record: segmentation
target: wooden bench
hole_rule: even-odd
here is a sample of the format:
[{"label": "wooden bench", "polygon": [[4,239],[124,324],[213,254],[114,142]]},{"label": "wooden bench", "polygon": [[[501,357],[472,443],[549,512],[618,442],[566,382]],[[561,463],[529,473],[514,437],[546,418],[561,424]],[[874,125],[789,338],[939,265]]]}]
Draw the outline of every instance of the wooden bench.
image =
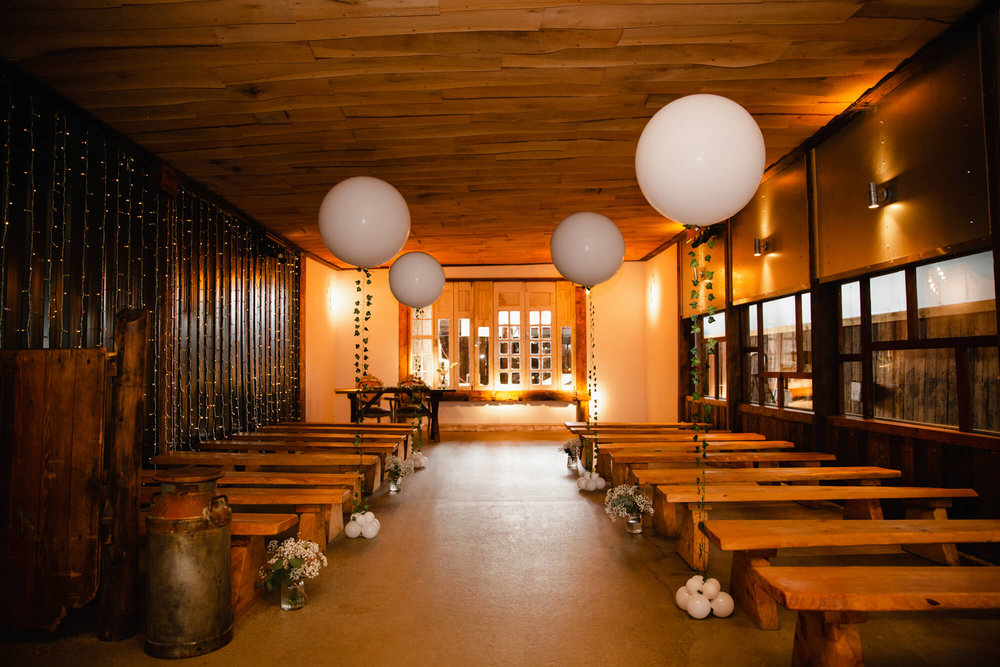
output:
[{"label": "wooden bench", "polygon": [[173,452],[152,457],[150,463],[156,466],[174,466],[197,465],[221,467],[225,470],[232,470],[238,467],[248,471],[269,471],[288,470],[304,472],[348,472],[361,470],[364,476],[364,489],[366,493],[373,493],[380,485],[382,472],[381,462],[378,456],[321,452],[293,453],[219,452],[188,452]]},{"label": "wooden bench", "polygon": [[860,637],[856,626],[866,620],[868,612],[956,609],[1000,609],[1000,567],[942,567],[930,566],[904,567],[882,566],[802,567],[769,567],[753,570],[756,586],[787,608],[798,612],[792,652],[792,664],[796,666],[830,666],[863,665]]},{"label": "wooden bench", "polygon": [[632,472],[633,481],[641,486],[680,484],[697,484],[702,479],[706,484],[779,482],[794,483],[814,483],[820,481],[847,480],[858,480],[862,483],[878,484],[881,479],[901,478],[901,471],[874,466],[830,466],[828,467],[776,467],[754,468],[692,468],[636,470]]},{"label": "wooden bench", "polygon": [[591,423],[576,421],[568,421],[564,423],[565,427],[571,431],[583,429],[586,430],[600,431],[604,430],[611,431],[633,431],[692,428],[692,422],[607,422]]},{"label": "wooden bench", "polygon": [[705,453],[688,451],[680,452],[615,450],[609,453],[611,479],[614,486],[626,483],[632,470],[656,469],[658,467],[675,467],[679,465],[697,465],[700,460],[710,466],[749,467],[770,467],[786,463],[794,463],[800,465],[818,465],[822,462],[836,460],[834,454],[820,452],[786,451],[721,451],[713,450]]},{"label": "wooden bench", "polygon": [[401,437],[400,458],[407,459],[412,453],[413,440],[416,430],[412,425],[395,423],[358,425],[354,424],[306,424],[305,422],[291,425],[274,425],[260,427],[256,433],[289,437],[296,434],[319,435],[341,435],[346,434],[351,436],[360,435],[365,438],[379,435]]},{"label": "wooden bench", "polygon": [[[769,440],[739,440],[733,441],[719,440],[702,443],[689,439],[679,441],[639,442],[611,442],[601,445],[598,454],[598,471],[607,479],[612,473],[612,455],[622,453],[646,453],[650,452],[699,453],[702,449],[706,452],[737,451],[758,451],[794,449],[794,443],[789,441]],[[590,448],[584,448],[583,452],[589,454]],[[589,457],[585,462],[589,462]]]},{"label": "wooden bench", "polygon": [[808,519],[804,520],[709,520],[701,524],[700,529],[719,549],[733,552],[729,586],[736,603],[763,629],[775,629],[779,626],[775,600],[758,589],[751,574],[753,569],[768,566],[768,559],[776,555],[778,549],[797,548],[872,546],[900,545],[905,548],[911,545],[930,545],[952,548],[941,551],[948,556],[947,565],[958,565],[957,543],[1000,542],[1000,520],[946,520],[924,519],[862,521]]},{"label": "wooden bench", "polygon": [[699,524],[707,520],[712,503],[744,502],[748,503],[835,500],[844,502],[843,517],[849,519],[883,519],[880,499],[934,499],[942,512],[951,498],[977,496],[975,489],[863,485],[859,486],[847,485],[842,486],[816,485],[767,486],[736,484],[712,484],[699,489],[697,485],[663,485],[655,486],[653,524],[658,531],[670,537],[678,537],[678,553],[695,570],[706,570],[709,548],[707,538],[698,528]]}]

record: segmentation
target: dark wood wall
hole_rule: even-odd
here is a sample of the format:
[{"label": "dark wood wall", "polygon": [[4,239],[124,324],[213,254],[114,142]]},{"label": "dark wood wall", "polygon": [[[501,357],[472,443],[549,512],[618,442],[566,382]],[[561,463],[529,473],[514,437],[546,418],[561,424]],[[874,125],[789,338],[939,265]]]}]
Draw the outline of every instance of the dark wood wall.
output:
[{"label": "dark wood wall", "polygon": [[114,317],[120,310],[147,309],[152,318],[144,454],[188,446],[192,441],[299,415],[298,312],[299,253],[263,232],[261,227],[154,160],[150,155],[4,63],[0,74],[0,349],[114,348]]}]

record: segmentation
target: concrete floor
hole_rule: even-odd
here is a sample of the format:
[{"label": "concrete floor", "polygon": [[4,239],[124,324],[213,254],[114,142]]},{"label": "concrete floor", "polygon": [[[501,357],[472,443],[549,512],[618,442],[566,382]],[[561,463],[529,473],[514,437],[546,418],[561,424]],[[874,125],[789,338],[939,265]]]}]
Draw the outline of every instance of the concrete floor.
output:
[{"label": "concrete floor", "polygon": [[[728,619],[692,620],[673,603],[674,592],[692,573],[674,551],[673,541],[655,536],[648,527],[641,536],[626,535],[622,521],[612,524],[603,511],[603,492],[580,493],[561,453],[554,450],[563,433],[445,433],[444,442],[424,448],[430,465],[405,481],[401,494],[391,497],[384,486],[372,501],[383,528],[375,540],[337,538],[328,548],[329,565],[317,579],[307,581],[309,604],[298,612],[281,612],[274,592],[236,622],[234,641],[214,653],[184,661],[192,665],[706,665],[788,665],[795,617],[782,608],[780,631],[760,631],[738,612]],[[1000,665],[1000,613],[935,613],[874,615],[860,628],[867,665]],[[54,636],[7,637],[0,651],[0,663],[14,665],[141,665],[165,662],[144,655],[141,636],[115,643],[100,643],[88,632],[75,632],[72,622]],[[729,558],[712,548],[709,573],[728,587]],[[853,561],[909,562],[914,557],[892,550],[871,556],[846,556]],[[787,505],[768,509],[773,517],[819,516],[822,511]],[[776,559],[775,563],[810,562],[807,553]],[[717,516],[761,516],[736,507]]]}]

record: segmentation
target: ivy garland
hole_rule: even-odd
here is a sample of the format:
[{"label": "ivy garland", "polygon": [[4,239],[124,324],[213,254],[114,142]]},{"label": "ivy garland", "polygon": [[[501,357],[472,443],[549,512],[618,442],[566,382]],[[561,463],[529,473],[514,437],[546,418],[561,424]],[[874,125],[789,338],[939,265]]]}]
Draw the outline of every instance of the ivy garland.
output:
[{"label": "ivy garland", "polygon": [[[703,367],[701,351],[697,335],[702,332],[700,315],[691,315],[691,328],[694,344],[690,350],[691,357],[692,393],[692,425],[698,445],[696,463],[701,471],[697,484],[699,495],[698,508],[703,511],[705,504],[705,466],[708,444],[705,436],[710,430],[711,405],[703,404]],[[690,259],[689,266],[693,268],[692,287],[690,294],[690,304],[692,311],[697,310],[699,299],[699,288],[703,281],[708,304],[707,313],[707,322],[712,323],[717,309],[713,303],[715,299],[713,288],[714,271],[710,270],[711,255],[706,253],[703,259],[704,265],[700,263],[696,252],[692,249],[688,253]],[[706,354],[712,354],[717,346],[714,339],[706,342]],[[699,560],[704,560],[705,544],[699,543]],[[709,238],[706,242],[708,248],[713,250],[715,242],[714,238]]]},{"label": "ivy garland", "polygon": [[[596,345],[596,337],[594,329],[595,323],[595,307],[591,293],[592,287],[587,287],[585,291],[588,311],[587,316],[587,333],[589,340],[589,357],[587,386],[588,392],[587,428],[589,432],[592,424],[596,426],[598,422],[597,381],[597,373],[595,349]],[[596,473],[596,468],[599,448],[596,437],[592,437],[591,466],[591,471]]]},{"label": "ivy garland", "polygon": [[[368,354],[369,330],[368,323],[371,318],[372,295],[366,291],[372,282],[370,269],[358,267],[357,271],[364,274],[364,281],[360,277],[355,281],[357,298],[355,302],[354,315],[355,328],[354,336],[361,339],[355,343],[355,387],[359,386],[362,377],[368,374],[369,365],[368,360]],[[363,494],[364,480],[363,471],[363,453],[361,447],[363,443],[363,435],[357,430],[354,437],[354,445],[359,456],[359,483],[353,497],[352,513],[368,511],[368,500]],[[363,409],[358,411],[355,422],[359,427],[363,420]],[[362,302],[365,308],[362,313]]]}]

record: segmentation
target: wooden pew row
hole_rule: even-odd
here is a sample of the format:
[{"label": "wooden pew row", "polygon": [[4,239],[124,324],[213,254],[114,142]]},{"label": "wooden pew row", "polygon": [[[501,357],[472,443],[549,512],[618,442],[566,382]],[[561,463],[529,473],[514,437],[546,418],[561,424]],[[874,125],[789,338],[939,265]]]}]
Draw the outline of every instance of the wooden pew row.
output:
[{"label": "wooden pew row", "polygon": [[[845,519],[883,519],[880,503],[881,499],[931,500],[935,506],[934,511],[944,513],[951,499],[978,496],[974,489],[954,488],[865,485],[858,486],[850,485],[837,486],[819,485],[764,486],[734,483],[730,484],[711,484],[700,490],[697,485],[661,485],[654,488],[653,526],[668,537],[678,537],[678,553],[694,570],[706,570],[709,548],[707,537],[697,528],[701,522],[708,520],[712,504],[737,502],[746,503],[820,501],[824,500],[844,502],[843,515]],[[924,518],[917,515],[906,518]]]},{"label": "wooden pew row", "polygon": [[[719,440],[701,443],[688,439],[680,441],[643,442],[611,442],[601,445],[598,452],[597,471],[606,479],[610,478],[612,471],[612,455],[626,453],[652,452],[697,453],[703,449],[707,452],[738,451],[761,451],[794,449],[794,443],[789,441],[769,440],[737,440],[733,441]],[[589,454],[589,448],[585,448],[582,453]]]},{"label": "wooden pew row", "polygon": [[151,458],[150,463],[156,466],[179,466],[192,465],[215,466],[227,471],[239,468],[249,472],[258,471],[347,472],[361,470],[364,477],[364,492],[373,493],[380,486],[382,474],[381,462],[378,456],[340,453],[320,452],[289,453],[195,452],[185,451],[158,455]]},{"label": "wooden pew row", "polygon": [[[266,561],[266,542],[270,539],[276,539],[283,533],[295,527],[300,517],[293,513],[241,513],[237,512],[233,514],[230,528],[231,540],[231,596],[234,618],[246,611],[262,595],[257,585],[259,578],[259,569]],[[140,515],[140,535],[145,534],[145,513]]]},{"label": "wooden pew row", "polygon": [[1000,567],[946,567],[842,566],[838,567],[763,567],[753,571],[755,584],[787,608],[798,612],[792,652],[792,664],[796,666],[816,665],[863,666],[862,649],[857,624],[865,622],[868,612],[958,609],[1000,609]]},{"label": "wooden pew row", "polygon": [[707,466],[756,467],[760,468],[777,466],[783,463],[792,463],[803,466],[818,465],[822,462],[836,461],[834,454],[820,452],[786,451],[708,451],[703,455],[699,452],[630,451],[626,450],[609,452],[612,485],[624,484],[630,479],[631,471],[688,465],[693,466],[702,460]]},{"label": "wooden pew row", "polygon": [[359,425],[352,422],[318,422],[296,421],[287,421],[260,427],[259,431],[270,430],[285,430],[289,428],[342,430],[352,432],[360,427],[366,431],[377,431],[382,430],[391,431],[403,429],[415,430],[411,424],[404,422],[389,422],[385,423],[365,422]]},{"label": "wooden pew row", "polygon": [[651,486],[681,484],[696,484],[703,479],[706,484],[735,483],[764,483],[769,482],[804,483],[839,480],[858,480],[862,484],[877,484],[883,479],[901,478],[902,471],[874,466],[830,466],[828,467],[776,467],[754,468],[690,468],[637,470],[632,473],[633,481],[641,486]]},{"label": "wooden pew row", "polygon": [[956,543],[1000,542],[1000,520],[948,520],[926,519],[855,521],[844,520],[709,520],[700,525],[700,530],[720,549],[733,552],[730,580],[730,589],[738,607],[744,611],[763,629],[776,629],[778,625],[777,607],[774,599],[759,588],[752,574],[753,570],[769,566],[769,559],[777,554],[778,549],[899,545],[905,548],[911,545],[931,545],[943,547],[942,553],[948,556],[947,564],[955,566],[959,564]]},{"label": "wooden pew row", "polygon": [[287,425],[273,425],[260,427],[256,433],[263,434],[279,434],[283,437],[298,434],[324,435],[329,434],[349,434],[352,438],[358,433],[366,438],[370,435],[394,435],[406,438],[400,448],[401,458],[406,459],[412,454],[412,448],[415,434],[417,430],[412,425],[403,423],[371,424],[358,425],[354,424],[319,424],[300,422]]},{"label": "wooden pew row", "polygon": [[583,429],[585,430],[589,429],[595,431],[622,432],[652,430],[675,429],[680,429],[691,428],[693,424],[689,422],[601,422],[588,424],[587,422],[573,421],[567,421],[563,423],[567,429],[571,431]]}]

